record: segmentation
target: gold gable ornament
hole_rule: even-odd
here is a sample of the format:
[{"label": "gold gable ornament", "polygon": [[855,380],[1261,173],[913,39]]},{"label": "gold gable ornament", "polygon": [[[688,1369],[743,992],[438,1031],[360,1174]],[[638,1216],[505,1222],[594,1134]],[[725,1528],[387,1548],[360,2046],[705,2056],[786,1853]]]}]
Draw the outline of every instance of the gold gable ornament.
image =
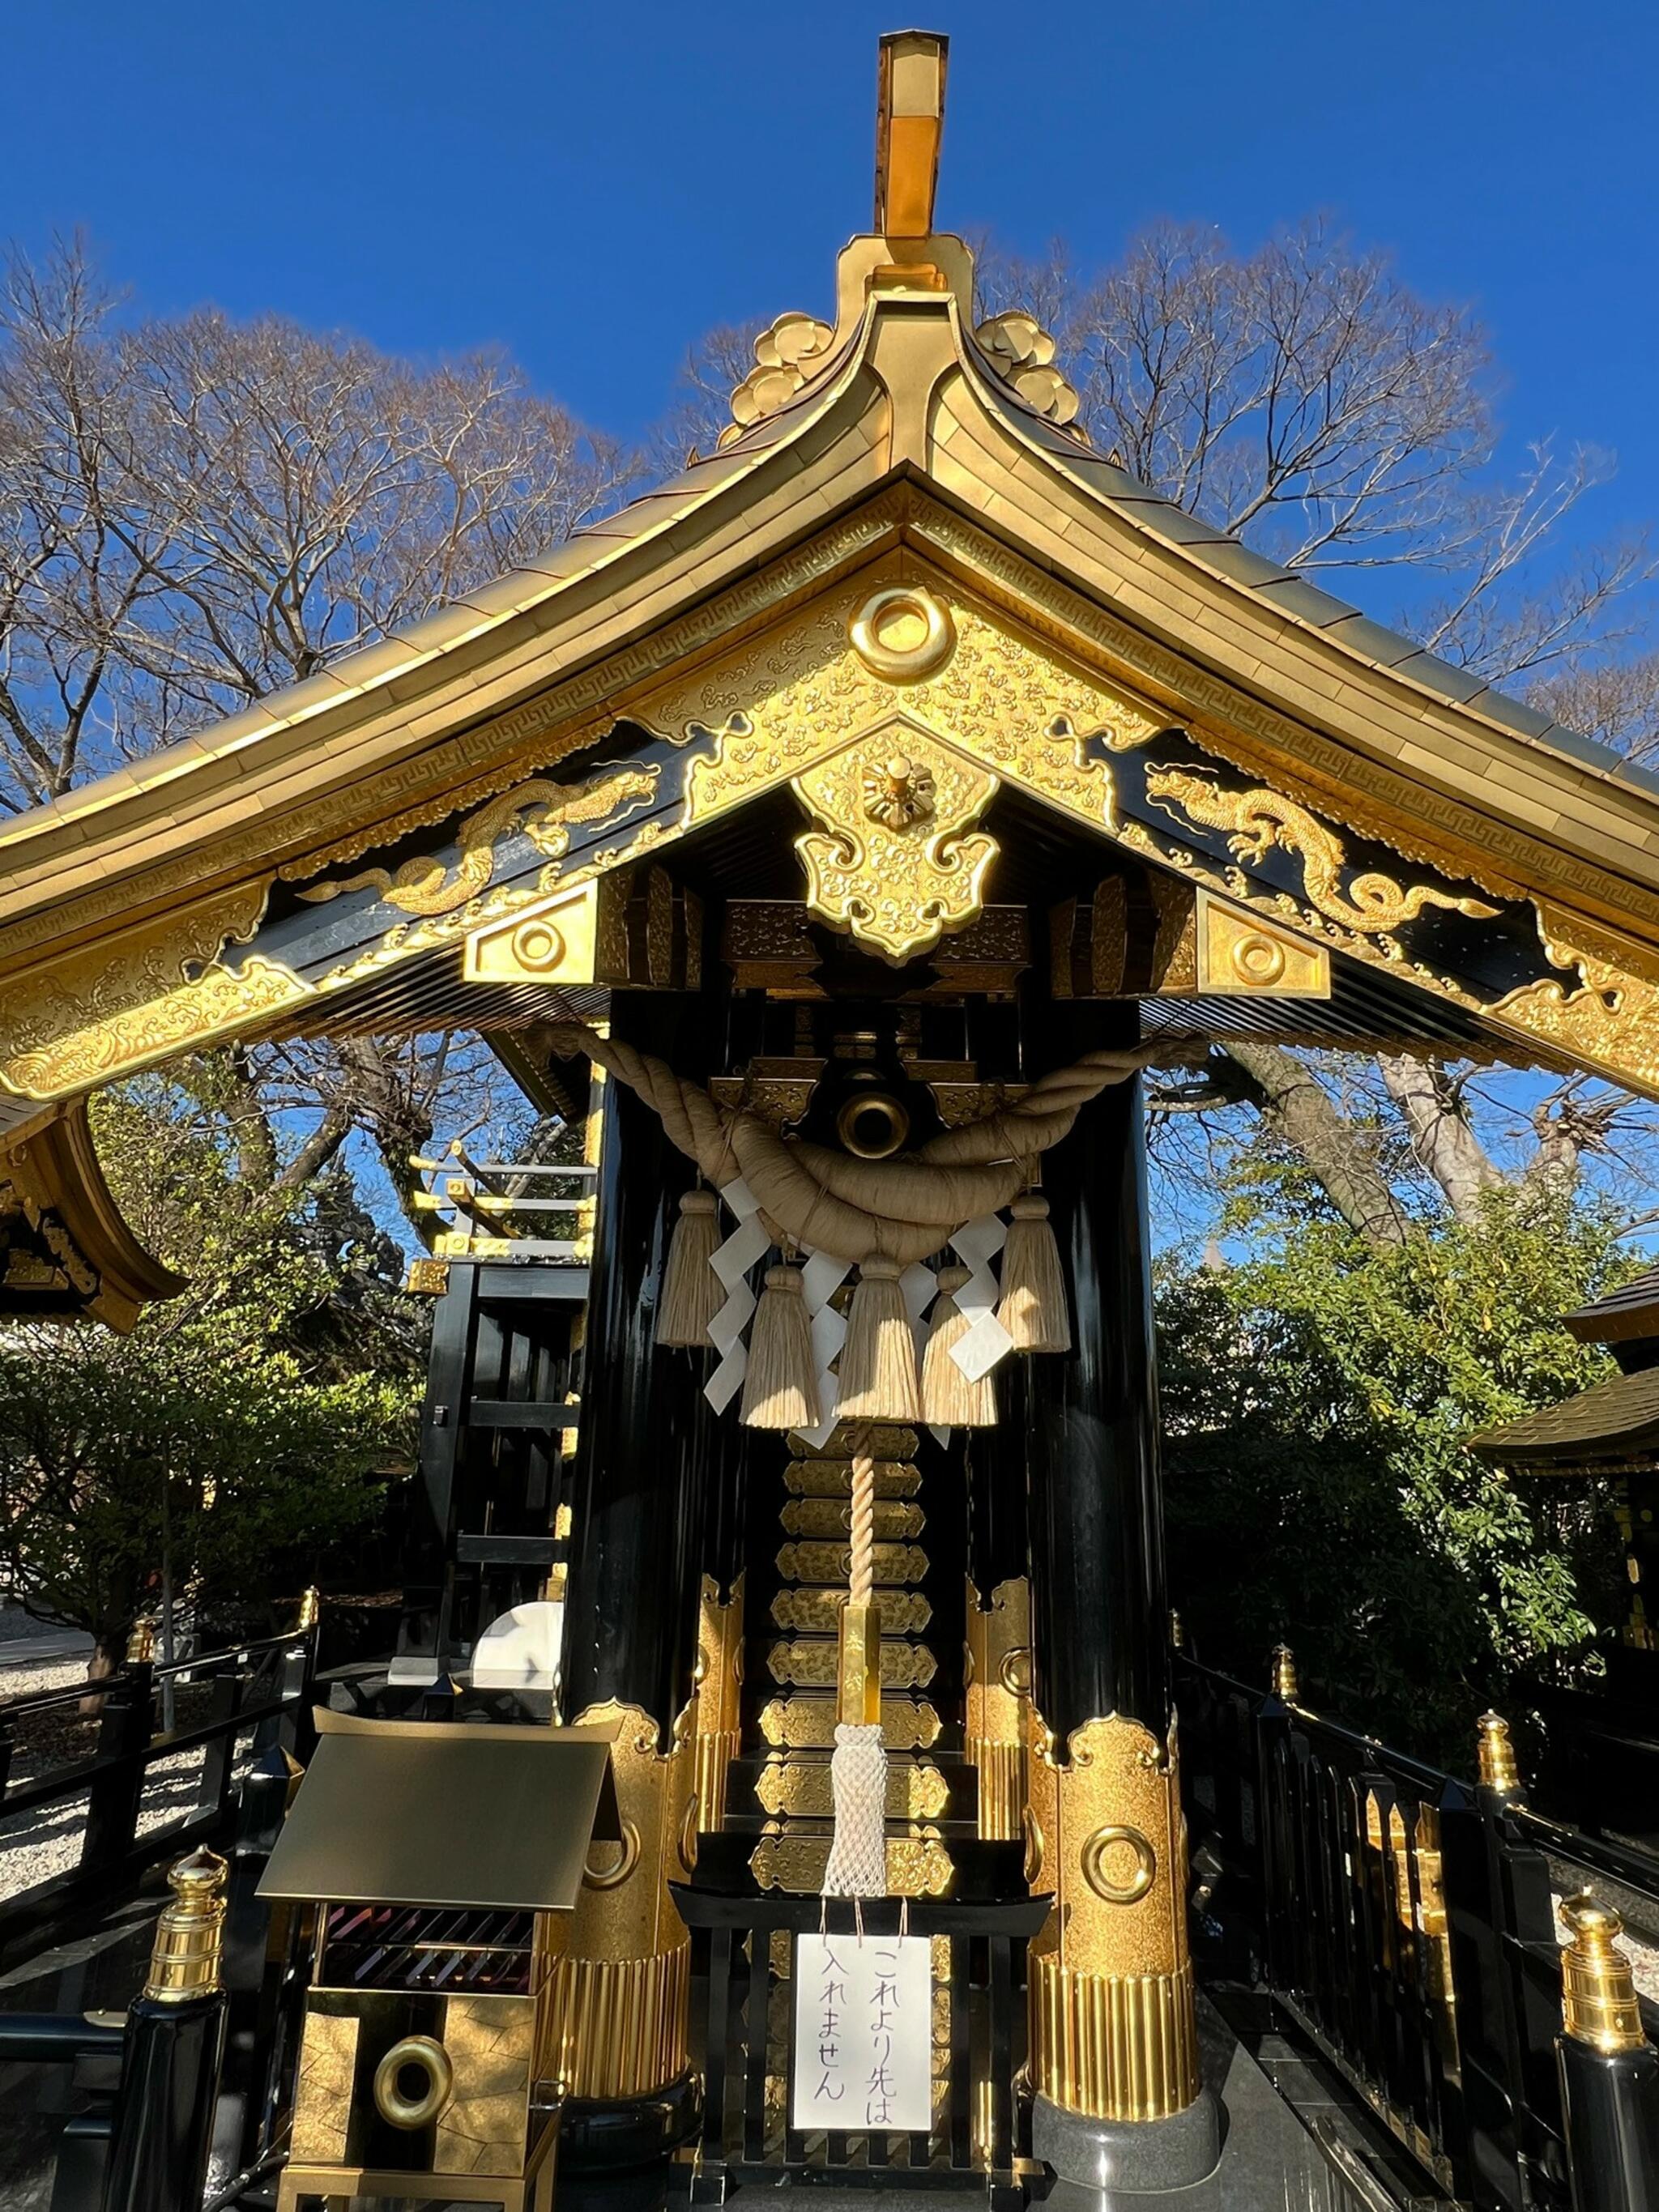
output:
[{"label": "gold gable ornament", "polygon": [[822,827],[804,832],[795,842],[807,873],[807,903],[814,916],[848,933],[892,965],[899,966],[937,945],[942,934],[971,924],[983,909],[985,875],[999,848],[989,834],[969,830],[999,788],[999,779],[930,738],[918,725],[897,715],[852,746],[792,781],[792,787]]}]

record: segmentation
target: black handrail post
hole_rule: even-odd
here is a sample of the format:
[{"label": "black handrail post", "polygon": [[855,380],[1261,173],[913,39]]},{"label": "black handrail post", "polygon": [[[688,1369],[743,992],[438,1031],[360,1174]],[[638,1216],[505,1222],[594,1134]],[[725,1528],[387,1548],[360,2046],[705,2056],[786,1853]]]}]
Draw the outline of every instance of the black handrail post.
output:
[{"label": "black handrail post", "polygon": [[316,1743],[316,1729],[313,1715],[316,1695],[316,1681],[320,1641],[320,1595],[314,1585],[301,1595],[296,1624],[295,1649],[284,1679],[283,1695],[291,1708],[283,1727],[283,1743],[302,1765],[307,1765]]},{"label": "black handrail post", "polygon": [[1556,2045],[1574,2212],[1659,2212],[1659,2054],[1644,2037],[1629,1961],[1617,1943],[1623,1926],[1619,1914],[1585,1894],[1566,1900],[1559,1915],[1573,1940],[1562,1952],[1563,2032]]},{"label": "black handrail post", "polygon": [[244,2166],[253,2163],[264,2148],[272,2073],[282,2063],[279,1992],[270,1968],[273,1912],[286,1916],[292,1908],[270,1906],[258,1899],[256,1889],[278,1836],[301,1768],[278,1741],[271,1741],[258,1753],[243,1784],[228,1878],[222,1970],[228,2005],[225,2082],[241,2100],[240,2159]]},{"label": "black handrail post", "polygon": [[1291,1738],[1295,1719],[1292,1704],[1299,1692],[1294,1663],[1287,1647],[1279,1646],[1273,1654],[1272,1687],[1256,1708],[1256,1847],[1259,1862],[1266,1974],[1268,1986],[1275,1995],[1286,1993],[1295,1981],[1296,1945],[1288,1917],[1296,1887],[1291,1807],[1290,1802]]},{"label": "black handrail post", "polygon": [[210,1723],[221,1731],[205,1747],[203,1777],[203,1805],[211,1808],[221,1824],[229,1816],[235,1791],[235,1753],[239,1732],[235,1724],[252,1677],[245,1653],[238,1653],[231,1664],[216,1673],[211,1689]]},{"label": "black handrail post", "polygon": [[1517,1964],[1519,1946],[1551,1932],[1547,1869],[1517,1832],[1514,1816],[1522,1805],[1522,1784],[1506,1723],[1489,1712],[1479,1723],[1477,1788],[1447,1783],[1440,1804],[1443,1883],[1452,1978],[1455,1995],[1468,2154],[1480,2201],[1521,2210],[1534,2202],[1534,2141],[1528,2114],[1525,2003]]},{"label": "black handrail post", "polygon": [[117,2098],[103,2212],[184,2212],[202,2202],[212,2136],[224,2042],[227,2002],[220,1973],[227,1865],[217,1855],[202,1849],[178,1863],[167,1876],[174,1895],[158,1923],[148,1982],[130,2011],[120,2087]]},{"label": "black handrail post", "polygon": [[100,1766],[91,1778],[80,1864],[86,1870],[118,1868],[131,1853],[136,1837],[151,1732],[155,1674],[151,1625],[142,1620],[135,1627],[128,1646],[126,1667],[103,1694],[97,1753]]}]

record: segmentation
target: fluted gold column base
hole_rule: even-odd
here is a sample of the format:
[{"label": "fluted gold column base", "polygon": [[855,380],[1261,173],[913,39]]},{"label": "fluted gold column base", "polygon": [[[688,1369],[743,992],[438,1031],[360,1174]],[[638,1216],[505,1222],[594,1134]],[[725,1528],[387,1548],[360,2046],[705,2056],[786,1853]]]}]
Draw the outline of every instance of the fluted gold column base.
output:
[{"label": "fluted gold column base", "polygon": [[1070,1733],[1062,1750],[1034,1711],[1026,1814],[1026,1875],[1034,1893],[1052,1893],[1056,1909],[1030,1948],[1029,1988],[1032,2082],[1038,2094],[1065,2112],[1109,2123],[1171,2120],[1200,2094],[1194,1985],[1186,1930],[1187,1858],[1177,1784],[1176,1730],[1162,1740],[1142,1724],[1117,1715],[1092,1719]]},{"label": "fluted gold column base", "polygon": [[729,1763],[738,1755],[743,1674],[744,1577],[735,1579],[729,1598],[722,1602],[715,1580],[705,1575],[701,1584],[696,1700],[694,1721],[694,1783],[699,1832],[718,1832],[723,1826],[727,1802]]},{"label": "fluted gold column base", "polygon": [[689,1935],[672,1949],[641,1958],[612,1960],[564,1957],[556,1966],[549,1992],[542,2066],[574,2098],[622,2099],[648,2094],[674,2080],[686,2069],[690,1949]]},{"label": "fluted gold column base", "polygon": [[723,1826],[727,1804],[729,1766],[740,1753],[740,1730],[735,1729],[697,1733],[694,1741],[694,1784],[698,1808],[698,1828],[701,1832],[718,1832]]},{"label": "fluted gold column base", "polygon": [[965,1753],[978,1774],[977,1832],[981,1839],[1015,1840],[1022,1835],[1027,1784],[1027,1759],[1023,1747],[994,1740],[968,1736],[964,1741]]},{"label": "fluted gold column base", "polygon": [[1022,1835],[1027,1798],[1030,1642],[1029,1583],[1022,1577],[1000,1583],[984,1601],[970,1577],[967,1584],[967,1675],[964,1746],[966,1756],[978,1771],[978,1835],[984,1839],[1012,1840]]},{"label": "fluted gold column base", "polygon": [[623,2100],[649,2096],[684,2074],[688,2063],[690,1938],[667,1885],[690,1877],[697,1856],[697,1802],[693,1794],[692,1708],[680,1715],[665,1752],[659,1748],[657,1723],[639,1707],[609,1702],[585,1709],[577,1725],[612,1730],[611,1761],[623,1840],[595,1843],[590,1849],[579,1901],[550,1964],[538,2041],[538,2072],[575,2099]]},{"label": "fluted gold column base", "polygon": [[1102,2118],[1131,2121],[1164,2118],[1182,2110],[1196,2099],[1200,2086],[1191,1964],[1172,1973],[1115,1976],[1067,1968],[1052,1953],[1030,1960],[1030,2016],[1032,2038],[1031,2078],[1036,2091],[1068,2110]]}]

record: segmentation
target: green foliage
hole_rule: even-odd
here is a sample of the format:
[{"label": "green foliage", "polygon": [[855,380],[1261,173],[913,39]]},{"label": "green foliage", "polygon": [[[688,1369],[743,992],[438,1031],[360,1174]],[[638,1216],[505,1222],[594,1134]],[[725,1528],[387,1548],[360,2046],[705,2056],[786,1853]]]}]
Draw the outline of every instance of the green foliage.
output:
[{"label": "green foliage", "polygon": [[212,1068],[191,1070],[191,1088],[152,1081],[105,1097],[96,1117],[101,1159],[132,1227],[190,1282],[182,1296],[149,1308],[125,1339],[94,1323],[9,1325],[0,1342],[0,1551],[31,1611],[92,1632],[104,1651],[118,1649],[137,1613],[154,1602],[154,1580],[167,1554],[179,1600],[198,1604],[228,1595],[258,1604],[278,1575],[298,1580],[326,1546],[375,1510],[387,1468],[409,1450],[415,1367],[410,1340],[383,1313],[398,1302],[358,1246],[338,1229],[338,1174],[309,1188],[262,1187],[237,1175],[234,1127],[221,1109]]},{"label": "green foliage", "polygon": [[1395,1247],[1370,1248],[1330,1219],[1303,1218],[1242,1266],[1214,1271],[1168,1265],[1160,1272],[1159,1316],[1173,1595],[1207,1662],[1261,1681],[1273,1644],[1287,1641],[1334,1714],[1425,1753],[1467,1760],[1469,1723],[1519,1674],[1562,1674],[1583,1659],[1596,1626],[1617,1616],[1611,1534],[1603,1502],[1581,1485],[1512,1482],[1463,1449],[1466,1436],[1574,1393],[1611,1370],[1606,1356],[1571,1339],[1559,1318],[1631,1270],[1597,1213],[1511,1191],[1492,1195],[1476,1227],[1444,1223]]}]

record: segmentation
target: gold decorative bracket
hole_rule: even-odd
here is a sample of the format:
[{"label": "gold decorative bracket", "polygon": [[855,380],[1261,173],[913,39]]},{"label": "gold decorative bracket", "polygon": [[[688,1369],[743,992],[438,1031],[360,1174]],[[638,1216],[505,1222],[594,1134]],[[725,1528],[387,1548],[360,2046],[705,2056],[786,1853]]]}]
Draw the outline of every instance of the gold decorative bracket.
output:
[{"label": "gold decorative bracket", "polygon": [[897,965],[933,947],[946,930],[961,930],[982,911],[985,875],[999,848],[991,836],[969,830],[999,788],[999,778],[938,742],[909,717],[893,715],[859,741],[793,780],[792,788],[823,827],[803,834],[795,842],[807,872],[807,902],[811,911]]},{"label": "gold decorative bracket", "polygon": [[476,982],[575,985],[594,981],[599,890],[598,881],[590,881],[539,902],[527,912],[473,933],[464,940],[463,972],[465,981]]}]

